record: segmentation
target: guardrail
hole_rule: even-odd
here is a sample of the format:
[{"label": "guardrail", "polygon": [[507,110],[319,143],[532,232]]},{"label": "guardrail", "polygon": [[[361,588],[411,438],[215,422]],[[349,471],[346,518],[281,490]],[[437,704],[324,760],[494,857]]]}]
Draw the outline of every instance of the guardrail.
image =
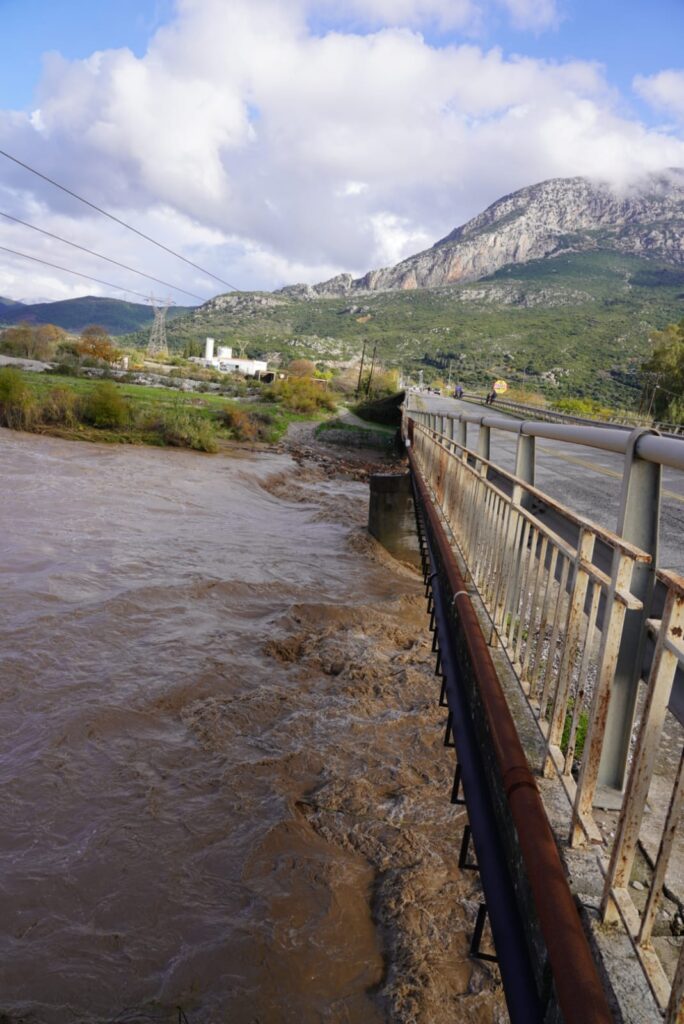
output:
[{"label": "guardrail", "polygon": [[[568,844],[573,848],[596,844],[605,878],[600,908],[605,922],[621,920],[632,941],[658,1003],[670,1024],[684,1016],[684,959],[682,955],[672,984],[653,951],[652,930],[675,840],[675,830],[684,800],[684,750],[680,759],[645,908],[640,914],[628,887],[673,681],[684,664],[684,578],[656,569],[661,466],[684,469],[684,446],[679,439],[661,437],[650,431],[626,432],[609,428],[517,422],[466,413],[457,418],[413,411],[405,413],[414,466],[427,486],[464,565],[467,583],[476,591],[491,621],[490,641],[503,647],[535,716],[544,741],[538,772],[560,778],[569,801]],[[534,486],[534,440],[537,436],[589,445],[625,455],[621,512],[616,533],[603,529],[550,498]],[[595,821],[594,801],[600,782],[611,784],[622,805],[614,840],[610,843]],[[507,473],[490,460],[490,432],[493,428],[519,434],[515,473]],[[642,680],[643,653],[649,637],[656,644],[647,677]],[[636,733],[633,728],[641,681],[647,684]],[[479,427],[477,448],[467,446],[467,427],[474,422]],[[559,535],[549,510],[570,527]]]},{"label": "guardrail", "polygon": [[[497,396],[493,408],[499,408],[519,417],[532,418],[542,421],[594,426],[605,426],[628,431],[632,430],[639,426],[647,426],[669,435],[684,437],[684,424],[676,424],[658,421],[652,421],[648,418],[640,418],[636,416],[632,419],[628,419],[617,416],[607,420],[602,420],[576,416],[548,408],[521,403]],[[478,404],[484,405],[486,396],[473,393],[463,393],[463,399]]]},{"label": "guardrail", "polygon": [[[444,745],[455,745],[457,758],[452,803],[466,803],[469,823],[464,830],[458,866],[480,871],[486,902],[480,906],[470,951],[471,956],[493,959],[479,950],[483,923],[488,916],[512,1024],[609,1024],[613,1019],[566,877],[537,786],[529,768],[484,637],[451,546],[417,465],[415,452],[409,451],[419,536],[439,674],[443,678],[439,704],[449,709]],[[473,844],[478,862],[473,863],[470,851]]]}]

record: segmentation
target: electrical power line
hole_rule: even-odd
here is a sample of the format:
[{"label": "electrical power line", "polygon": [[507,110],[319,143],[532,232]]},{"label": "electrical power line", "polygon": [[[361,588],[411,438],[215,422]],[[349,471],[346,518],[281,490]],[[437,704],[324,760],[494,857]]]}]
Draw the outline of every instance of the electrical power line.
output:
[{"label": "electrical power line", "polygon": [[6,158],[22,167],[93,209],[179,259],[203,273],[228,286],[231,290],[242,291],[237,287],[191,261],[185,257],[146,234],[66,187],[5,151],[0,148],[0,154]]},{"label": "electrical power line", "polygon": [[131,289],[116,285],[106,281],[52,263],[42,259],[1,246],[0,251],[4,251],[16,256],[37,262],[45,265],[80,277],[106,286],[113,289],[139,296],[144,299],[149,303],[150,297]]},{"label": "electrical power line", "polygon": [[202,301],[207,301],[203,297],[190,292],[182,288],[129,266],[81,245],[63,238],[53,233],[8,214],[0,211],[0,216],[54,239],[101,259],[153,281]]}]

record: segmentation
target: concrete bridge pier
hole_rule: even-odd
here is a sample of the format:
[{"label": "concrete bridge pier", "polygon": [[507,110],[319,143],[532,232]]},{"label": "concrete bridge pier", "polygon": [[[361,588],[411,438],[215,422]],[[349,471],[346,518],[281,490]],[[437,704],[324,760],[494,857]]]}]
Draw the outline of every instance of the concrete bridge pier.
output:
[{"label": "concrete bridge pier", "polygon": [[416,525],[415,510],[409,472],[394,474],[375,474],[370,477],[370,496],[368,530],[396,559],[417,567],[421,567],[421,557]]}]

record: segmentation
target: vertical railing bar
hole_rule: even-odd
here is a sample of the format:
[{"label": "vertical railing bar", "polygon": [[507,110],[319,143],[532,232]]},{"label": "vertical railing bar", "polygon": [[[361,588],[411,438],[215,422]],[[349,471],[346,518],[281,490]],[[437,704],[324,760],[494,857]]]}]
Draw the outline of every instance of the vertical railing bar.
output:
[{"label": "vertical railing bar", "polygon": [[521,517],[514,505],[510,504],[508,508],[509,513],[504,529],[502,539],[503,555],[495,600],[493,604],[493,618],[496,627],[501,631],[504,623],[505,610],[508,591],[511,579],[511,568],[516,545],[518,541]]},{"label": "vertical railing bar", "polygon": [[497,611],[499,603],[499,595],[503,585],[504,569],[507,557],[507,546],[505,539],[509,532],[513,512],[512,505],[508,502],[504,502],[503,515],[496,534],[496,551],[495,568],[492,574],[495,578],[491,601],[490,616],[495,626],[497,621]]},{"label": "vertical railing bar", "polygon": [[511,583],[507,614],[508,618],[508,636],[510,648],[512,653],[516,631],[516,622],[518,618],[521,594],[522,567],[527,553],[527,542],[530,530],[530,523],[528,519],[521,517],[522,527],[519,533],[519,541],[514,553],[513,570],[511,576]]},{"label": "vertical railing bar", "polygon": [[653,925],[665,882],[665,878],[674,843],[676,830],[684,802],[684,750],[683,748],[662,834],[646,906],[644,911],[637,942],[643,946],[650,941]]},{"label": "vertical railing bar", "polygon": [[593,554],[595,535],[582,528],[578,542],[565,631],[565,639],[558,676],[553,711],[550,723],[547,746],[558,746],[562,735],[566,715],[571,683],[573,662],[575,656],[583,618],[589,577],[582,565],[583,561],[589,561]]},{"label": "vertical railing bar", "polygon": [[570,568],[570,560],[560,552],[562,562],[559,586],[558,599],[555,605],[552,629],[544,676],[542,695],[540,699],[540,719],[547,720],[546,713],[552,681],[554,664],[562,614],[562,609],[565,602],[567,582]]},{"label": "vertical railing bar", "polygon": [[530,591],[530,579],[539,537],[538,530],[529,522],[529,528],[524,550],[524,568],[522,574],[520,601],[518,612],[518,627],[516,633],[514,659],[516,663],[520,664],[520,652],[525,628],[528,609],[532,595]]},{"label": "vertical railing bar", "polygon": [[[541,543],[537,555],[537,563],[528,630],[528,638],[525,648],[525,653],[522,665],[522,678],[528,680],[527,675],[535,630],[535,625],[541,613],[541,607],[539,603],[539,589],[545,565],[548,537],[541,533]],[[541,642],[538,635],[537,643]]]},{"label": "vertical railing bar", "polygon": [[485,569],[486,573],[485,590],[490,605],[492,604],[496,589],[498,578],[498,565],[499,559],[502,554],[500,544],[500,532],[502,519],[506,517],[506,508],[504,500],[499,494],[495,493],[492,509],[491,532],[491,542]]},{"label": "vertical railing bar", "polygon": [[610,589],[606,597],[599,655],[597,661],[597,673],[587,733],[574,804],[571,834],[571,846],[584,840],[583,818],[591,818],[591,810],[597,785],[600,760],[608,709],[627,607],[614,595],[629,591],[634,563],[632,556],[616,549],[614,553]]},{"label": "vertical railing bar", "polygon": [[483,517],[485,524],[485,546],[481,556],[481,590],[488,590],[491,579],[490,568],[495,541],[496,520],[499,497],[493,488],[488,488],[488,499]]},{"label": "vertical railing bar", "polygon": [[670,1000],[666,1012],[664,1024],[681,1024],[682,1016],[682,1012],[684,1008],[684,946],[680,953],[671,992]]},{"label": "vertical railing bar", "polygon": [[625,888],[629,882],[640,827],[656,762],[658,747],[677,664],[677,657],[665,647],[672,629],[681,629],[684,624],[684,609],[682,600],[677,598],[673,590],[668,588],[646,690],[646,697],[621,811],[606,877],[604,893],[604,914],[610,913],[610,891],[614,888]]},{"label": "vertical railing bar", "polygon": [[531,693],[538,693],[540,682],[539,677],[542,664],[545,638],[549,623],[549,613],[551,602],[551,597],[555,582],[556,567],[558,562],[559,548],[551,541],[551,552],[550,563],[546,578],[539,630],[539,639],[535,651],[531,683]]},{"label": "vertical railing bar", "polygon": [[591,587],[591,601],[589,613],[587,619],[584,643],[576,688],[572,717],[564,768],[565,774],[570,774],[574,758],[577,729],[584,704],[585,682],[593,645],[593,640],[601,593],[601,585],[592,580]]}]

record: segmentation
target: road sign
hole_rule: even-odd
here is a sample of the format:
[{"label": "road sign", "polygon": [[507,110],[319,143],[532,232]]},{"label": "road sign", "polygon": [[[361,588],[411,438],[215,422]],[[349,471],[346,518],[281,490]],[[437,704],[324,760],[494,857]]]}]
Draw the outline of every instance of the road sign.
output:
[{"label": "road sign", "polygon": [[493,385],[493,390],[498,394],[504,394],[508,389],[508,385],[506,381],[500,379],[495,381]]}]

